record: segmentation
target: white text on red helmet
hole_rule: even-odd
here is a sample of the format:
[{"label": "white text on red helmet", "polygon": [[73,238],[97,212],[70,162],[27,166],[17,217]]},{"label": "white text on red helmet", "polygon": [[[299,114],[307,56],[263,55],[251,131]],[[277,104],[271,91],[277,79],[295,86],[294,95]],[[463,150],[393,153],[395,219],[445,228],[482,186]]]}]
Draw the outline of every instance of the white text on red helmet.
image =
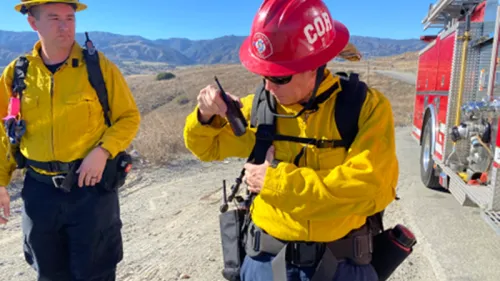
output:
[{"label": "white text on red helmet", "polygon": [[318,39],[318,38],[323,37],[326,33],[332,29],[332,22],[327,12],[323,12],[320,16],[316,16],[313,20],[313,23],[311,23],[307,24],[304,28],[304,33],[307,39],[310,44],[314,44]]}]

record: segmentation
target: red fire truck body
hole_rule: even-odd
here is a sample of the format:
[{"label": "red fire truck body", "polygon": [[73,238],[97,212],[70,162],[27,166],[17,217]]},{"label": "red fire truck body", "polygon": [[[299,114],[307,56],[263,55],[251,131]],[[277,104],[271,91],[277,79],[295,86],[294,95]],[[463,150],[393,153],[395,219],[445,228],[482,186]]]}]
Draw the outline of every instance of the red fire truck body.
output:
[{"label": "red fire truck body", "polygon": [[[446,118],[448,99],[448,93],[450,89],[450,81],[453,58],[456,36],[456,32],[449,32],[439,36],[422,36],[421,40],[429,42],[426,48],[420,51],[416,85],[416,93],[413,122],[414,128],[412,133],[415,138],[420,139],[423,124],[424,110],[427,105],[436,102],[439,107],[437,110],[437,122],[440,124],[446,124]],[[485,0],[475,8],[472,14],[471,22],[482,22],[484,18],[484,14],[486,2]],[[444,136],[441,131],[436,140],[437,147],[434,152],[434,156],[442,160]]]},{"label": "red fire truck body", "polygon": [[421,146],[420,161],[420,174],[423,182],[428,188],[448,189],[462,205],[480,207],[483,218],[500,234],[500,175],[497,176],[497,170],[500,166],[500,133],[498,124],[500,113],[500,88],[496,84],[500,78],[497,72],[500,13],[498,0],[442,0],[430,6],[428,14],[422,22],[426,29],[430,27],[440,28],[437,35],[420,37],[428,44],[419,54],[414,105],[412,135]]}]

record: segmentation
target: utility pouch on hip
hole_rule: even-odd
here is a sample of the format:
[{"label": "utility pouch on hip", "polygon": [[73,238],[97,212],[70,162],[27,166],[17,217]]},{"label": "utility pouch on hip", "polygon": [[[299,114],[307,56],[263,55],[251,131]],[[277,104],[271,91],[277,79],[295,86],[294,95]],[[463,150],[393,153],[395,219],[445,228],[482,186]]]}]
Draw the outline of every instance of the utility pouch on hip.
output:
[{"label": "utility pouch on hip", "polygon": [[374,237],[374,249],[371,263],[378,275],[380,281],[386,281],[389,277],[413,251],[413,247],[416,243],[416,240],[413,234],[405,227],[398,224],[394,228],[388,229]]},{"label": "utility pouch on hip", "polygon": [[222,274],[225,279],[231,281],[240,281],[240,271],[245,255],[245,250],[242,242],[243,240],[243,236],[242,227],[243,227],[247,210],[241,209],[233,209],[220,214],[219,216],[221,240],[223,257],[224,267],[222,271]]},{"label": "utility pouch on hip", "polygon": [[105,169],[103,173],[103,181],[102,185],[105,190],[111,191],[116,190],[122,186],[125,182],[127,176],[132,166],[132,159],[130,155],[124,151],[122,151],[116,155],[116,157],[107,161]]}]

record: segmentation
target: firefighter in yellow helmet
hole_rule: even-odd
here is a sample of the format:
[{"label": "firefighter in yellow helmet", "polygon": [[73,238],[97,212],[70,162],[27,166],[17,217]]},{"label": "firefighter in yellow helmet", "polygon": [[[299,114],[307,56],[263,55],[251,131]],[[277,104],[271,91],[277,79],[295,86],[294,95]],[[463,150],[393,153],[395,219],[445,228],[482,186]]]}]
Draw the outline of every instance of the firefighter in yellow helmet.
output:
[{"label": "firefighter in yellow helmet", "polygon": [[125,151],[137,133],[140,122],[140,115],[132,94],[119,69],[104,55],[93,48],[92,42],[87,37],[86,48],[82,48],[75,40],[75,12],[86,9],[86,5],[77,0],[23,0],[14,9],[27,16],[28,23],[39,37],[31,52],[20,56],[6,67],[0,77],[0,113],[2,120],[0,135],[0,223],[8,223],[10,198],[7,188],[16,168],[26,169],[22,197],[24,203],[22,224],[25,259],[37,272],[39,280],[115,280],[116,267],[123,257],[118,191],[131,167],[130,157]]}]

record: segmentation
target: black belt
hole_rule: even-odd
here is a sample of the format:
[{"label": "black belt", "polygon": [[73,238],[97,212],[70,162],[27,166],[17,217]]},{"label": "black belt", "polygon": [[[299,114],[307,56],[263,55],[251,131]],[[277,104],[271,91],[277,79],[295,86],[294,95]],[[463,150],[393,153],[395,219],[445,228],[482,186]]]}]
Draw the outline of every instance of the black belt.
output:
[{"label": "black belt", "polygon": [[49,175],[41,174],[28,167],[27,172],[25,173],[37,181],[50,185],[51,185],[56,188],[63,188],[63,184],[65,179],[66,179],[66,174],[53,175]]},{"label": "black belt", "polygon": [[344,238],[331,242],[324,243],[314,242],[294,242],[282,241],[271,236],[251,222],[246,233],[245,250],[248,256],[258,256],[262,251],[276,256],[272,262],[274,281],[286,281],[286,264],[287,262],[298,267],[308,267],[317,266],[316,271],[312,279],[313,281],[320,280],[333,280],[336,270],[336,266],[339,260],[345,259],[349,259],[358,264],[370,264],[373,250],[372,237],[366,225],[352,232]]},{"label": "black belt", "polygon": [[70,171],[74,165],[75,164],[81,161],[82,160],[76,160],[71,162],[51,161],[44,162],[28,159],[26,159],[26,166],[30,166],[50,172],[61,172],[66,173]]}]

